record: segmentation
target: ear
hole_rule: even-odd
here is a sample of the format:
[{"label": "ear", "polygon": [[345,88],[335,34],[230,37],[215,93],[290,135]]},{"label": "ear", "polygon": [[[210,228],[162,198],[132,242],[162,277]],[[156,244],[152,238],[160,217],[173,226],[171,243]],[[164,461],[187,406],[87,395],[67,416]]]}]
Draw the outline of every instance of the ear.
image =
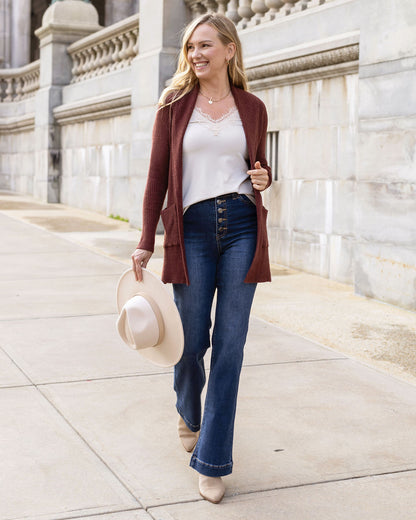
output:
[{"label": "ear", "polygon": [[227,60],[231,60],[234,56],[236,52],[236,47],[235,43],[231,42],[227,45]]}]

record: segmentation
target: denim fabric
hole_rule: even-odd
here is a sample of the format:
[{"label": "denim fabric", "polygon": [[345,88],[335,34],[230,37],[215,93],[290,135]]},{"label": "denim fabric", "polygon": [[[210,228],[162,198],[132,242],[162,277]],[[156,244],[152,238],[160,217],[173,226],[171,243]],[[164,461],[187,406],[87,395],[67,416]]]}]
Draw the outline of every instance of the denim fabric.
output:
[{"label": "denim fabric", "polygon": [[[190,285],[174,284],[174,297],[182,319],[185,339],[184,355],[175,367],[174,386],[177,396],[177,409],[191,431],[201,430],[190,464],[199,473],[209,476],[223,476],[232,473],[232,451],[237,394],[251,306],[257,284],[243,283],[255,253],[257,228],[255,205],[246,196],[235,193],[221,196],[194,204],[184,214],[185,249]],[[201,393],[206,381],[204,355],[212,343],[211,364],[202,423],[201,418]],[[214,295],[217,290],[215,321],[210,342],[211,312]]]}]

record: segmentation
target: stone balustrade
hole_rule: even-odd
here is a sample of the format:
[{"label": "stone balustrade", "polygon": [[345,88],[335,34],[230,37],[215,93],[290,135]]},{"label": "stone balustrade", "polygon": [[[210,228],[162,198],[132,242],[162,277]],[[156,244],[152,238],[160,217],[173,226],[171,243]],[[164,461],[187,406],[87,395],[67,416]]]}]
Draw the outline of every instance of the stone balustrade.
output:
[{"label": "stone balustrade", "polygon": [[6,69],[0,70],[0,102],[8,102],[19,101],[33,96],[39,87],[40,61],[35,61],[23,67],[14,69]]},{"label": "stone balustrade", "polygon": [[137,14],[122,21],[79,40],[68,47],[68,52],[73,60],[72,79],[71,83],[74,83],[105,74],[110,72],[128,67],[133,59],[138,53],[139,15]]},{"label": "stone balustrade", "polygon": [[184,0],[189,7],[194,17],[209,12],[216,12],[221,13],[232,19],[239,29],[242,29],[281,17],[329,2],[330,0]]}]

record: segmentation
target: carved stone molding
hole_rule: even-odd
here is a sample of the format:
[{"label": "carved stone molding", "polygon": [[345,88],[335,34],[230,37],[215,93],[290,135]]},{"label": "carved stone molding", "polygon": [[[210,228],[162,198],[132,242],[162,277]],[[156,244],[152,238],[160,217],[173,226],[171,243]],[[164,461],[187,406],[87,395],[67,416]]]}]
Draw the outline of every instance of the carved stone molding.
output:
[{"label": "carved stone molding", "polygon": [[[358,70],[359,48],[359,44],[353,44],[347,46],[280,61],[264,65],[254,66],[246,70],[247,76],[250,83],[273,78],[295,74],[299,77],[299,73],[319,70],[325,71],[325,68],[330,68],[335,73],[330,75],[336,75],[337,66],[349,63],[356,63]],[[344,71],[346,67],[341,67]]]},{"label": "carved stone molding", "polygon": [[125,90],[116,92],[107,95],[101,96],[75,103],[69,103],[58,107],[54,109],[54,115],[55,119],[59,125],[64,125],[77,123],[81,122],[125,115],[130,114],[131,110],[131,92],[129,88]]},{"label": "carved stone molding", "polygon": [[29,131],[33,131],[35,127],[35,114],[28,114],[23,116],[14,118],[0,119],[0,134],[21,133]]}]

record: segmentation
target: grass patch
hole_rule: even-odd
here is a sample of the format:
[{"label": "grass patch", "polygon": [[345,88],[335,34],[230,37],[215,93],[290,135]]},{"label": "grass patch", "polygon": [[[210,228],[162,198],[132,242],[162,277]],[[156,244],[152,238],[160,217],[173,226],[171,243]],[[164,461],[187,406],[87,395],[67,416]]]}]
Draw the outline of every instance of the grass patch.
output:
[{"label": "grass patch", "polygon": [[129,219],[124,218],[118,215],[111,214],[110,213],[109,218],[111,218],[115,220],[126,222],[129,222]]}]

